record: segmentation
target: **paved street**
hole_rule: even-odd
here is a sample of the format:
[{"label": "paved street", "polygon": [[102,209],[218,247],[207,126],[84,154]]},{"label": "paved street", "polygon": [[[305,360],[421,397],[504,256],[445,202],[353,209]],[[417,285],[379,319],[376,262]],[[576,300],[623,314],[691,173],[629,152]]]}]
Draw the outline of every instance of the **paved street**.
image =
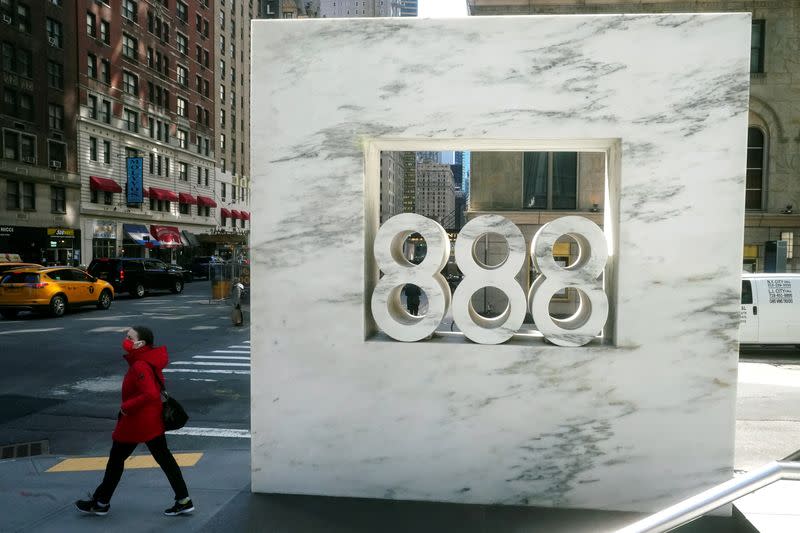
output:
[{"label": "paved street", "polygon": [[107,312],[87,307],[70,313],[61,319],[23,313],[18,320],[0,320],[0,356],[4,370],[0,375],[0,445],[46,440],[51,454],[68,455],[106,454],[120,401],[120,385],[128,364],[122,359],[122,333],[129,325],[140,324],[153,328],[157,345],[167,345],[171,362],[165,372],[168,390],[186,407],[192,418],[182,434],[170,437],[171,446],[178,450],[202,450],[217,447],[249,449],[250,348],[248,327],[236,328],[231,325],[229,305],[209,303],[210,286],[208,282],[187,283],[181,295],[164,292],[153,293],[140,300],[124,295],[119,297]]},{"label": "paved street", "polygon": [[749,470],[768,461],[782,458],[800,448],[800,350],[793,347],[744,348],[740,357],[737,403],[736,466],[737,470]]}]

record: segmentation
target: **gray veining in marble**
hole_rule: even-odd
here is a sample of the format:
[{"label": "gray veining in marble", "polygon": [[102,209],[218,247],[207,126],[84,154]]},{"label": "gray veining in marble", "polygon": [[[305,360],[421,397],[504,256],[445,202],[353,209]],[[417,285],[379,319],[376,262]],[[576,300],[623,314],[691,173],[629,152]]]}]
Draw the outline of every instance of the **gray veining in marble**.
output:
[{"label": "gray veining in marble", "polygon": [[[750,14],[685,14],[433,19],[339,19],[254,22],[252,57],[253,272],[252,485],[255,491],[480,503],[520,504],[644,511],[654,510],[725,479],[732,474],[739,295],[749,71]],[[395,342],[376,332],[369,301],[377,276],[372,247],[378,223],[378,150],[434,149],[573,150],[578,146],[607,152],[610,169],[604,228],[612,243],[605,277],[609,285],[611,343],[572,348],[545,345],[540,339],[516,336],[504,344],[488,346],[445,336],[414,343]]]}]

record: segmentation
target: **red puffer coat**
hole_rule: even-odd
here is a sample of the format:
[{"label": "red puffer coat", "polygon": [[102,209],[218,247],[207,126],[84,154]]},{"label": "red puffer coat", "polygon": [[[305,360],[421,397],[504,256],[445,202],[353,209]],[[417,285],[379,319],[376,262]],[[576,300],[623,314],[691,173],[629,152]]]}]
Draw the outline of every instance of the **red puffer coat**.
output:
[{"label": "red puffer coat", "polygon": [[128,443],[140,443],[148,441],[165,432],[162,417],[161,387],[155,378],[155,371],[163,384],[164,380],[162,370],[169,362],[166,347],[145,346],[131,352],[124,356],[130,366],[123,380],[121,412],[125,412],[119,418],[111,437],[116,441]]}]

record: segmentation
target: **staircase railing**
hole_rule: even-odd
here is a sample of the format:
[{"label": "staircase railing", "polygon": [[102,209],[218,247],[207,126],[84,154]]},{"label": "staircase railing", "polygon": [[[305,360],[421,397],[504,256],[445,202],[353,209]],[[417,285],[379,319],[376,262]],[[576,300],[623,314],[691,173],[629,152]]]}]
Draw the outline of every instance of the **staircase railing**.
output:
[{"label": "staircase railing", "polygon": [[616,531],[616,533],[659,533],[666,532],[692,521],[721,506],[732,502],[746,495],[780,480],[800,480],[800,457],[800,449],[783,460],[771,462],[760,468],[720,484]]}]

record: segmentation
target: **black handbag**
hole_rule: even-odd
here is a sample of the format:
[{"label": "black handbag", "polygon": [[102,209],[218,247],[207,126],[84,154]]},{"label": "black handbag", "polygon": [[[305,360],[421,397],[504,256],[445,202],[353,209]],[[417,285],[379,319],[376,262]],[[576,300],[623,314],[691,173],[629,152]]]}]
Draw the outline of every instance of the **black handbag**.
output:
[{"label": "black handbag", "polygon": [[169,431],[179,429],[185,426],[189,418],[185,410],[176,399],[169,395],[165,388],[163,383],[158,376],[156,369],[150,365],[153,369],[153,373],[156,380],[160,386],[162,402],[162,419],[165,427],[165,431]]}]

